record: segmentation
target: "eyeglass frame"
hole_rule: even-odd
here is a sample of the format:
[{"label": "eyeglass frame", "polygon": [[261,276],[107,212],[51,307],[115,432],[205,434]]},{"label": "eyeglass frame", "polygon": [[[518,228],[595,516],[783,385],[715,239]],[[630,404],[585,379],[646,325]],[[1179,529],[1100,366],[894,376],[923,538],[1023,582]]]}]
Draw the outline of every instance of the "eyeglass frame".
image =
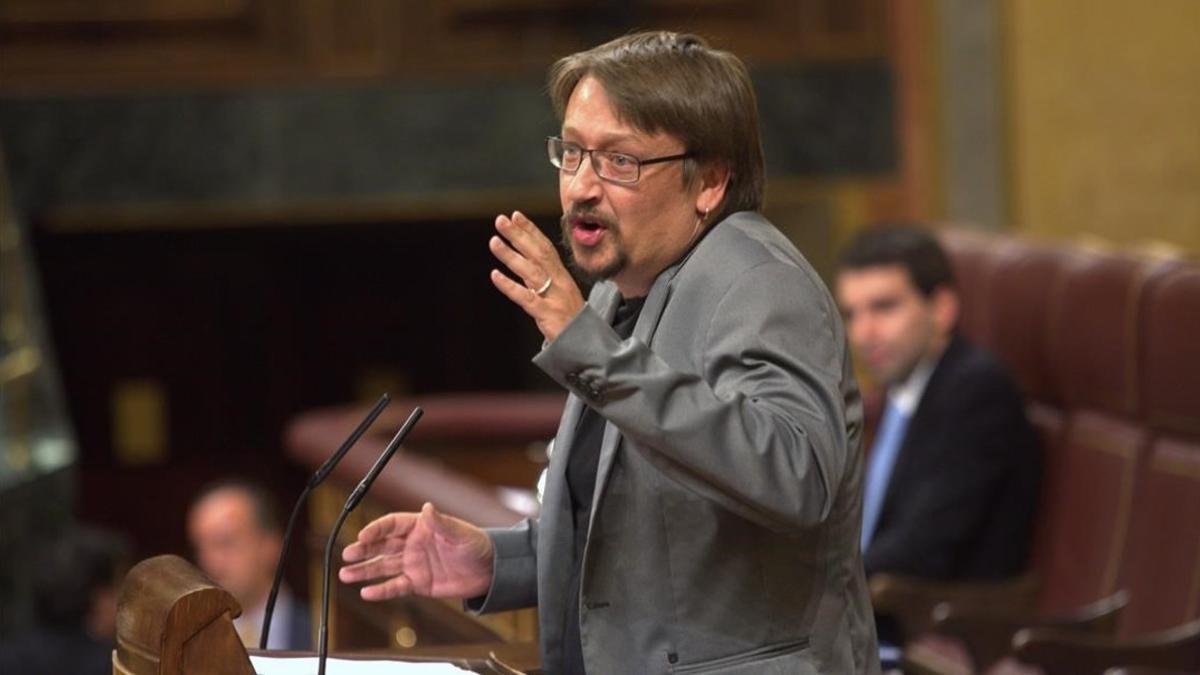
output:
[{"label": "eyeglass frame", "polygon": [[[591,148],[586,148],[576,143],[566,141],[560,137],[548,136],[545,141],[549,160],[553,167],[574,176],[582,167],[584,154],[588,155],[593,172],[601,179],[615,184],[628,185],[635,184],[640,180],[642,166],[694,158],[694,153],[688,152],[679,154],[642,159],[630,154]],[[632,180],[626,181],[603,175],[600,170],[600,166],[596,157],[596,153],[603,155],[626,158],[634,162],[638,173]],[[552,149],[554,143],[558,143],[564,150],[568,146],[578,148],[581,154],[578,166],[573,171],[563,167],[561,155],[556,156]]]}]

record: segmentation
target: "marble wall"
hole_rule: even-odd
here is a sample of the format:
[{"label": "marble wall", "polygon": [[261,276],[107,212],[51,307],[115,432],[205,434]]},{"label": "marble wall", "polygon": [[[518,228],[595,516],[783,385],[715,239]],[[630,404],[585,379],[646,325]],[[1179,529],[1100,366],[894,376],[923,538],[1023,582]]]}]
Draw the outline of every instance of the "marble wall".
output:
[{"label": "marble wall", "polygon": [[[554,186],[542,149],[542,139],[558,129],[540,81],[531,78],[505,78],[440,85],[412,83],[329,84],[215,93],[187,93],[93,97],[0,99],[0,141],[5,149],[17,204],[32,219],[64,206],[107,204],[125,205],[198,202],[275,204],[294,200],[347,199]],[[765,68],[754,72],[770,176],[822,178],[887,174],[895,169],[896,157],[891,78],[885,62],[869,62]]]}]

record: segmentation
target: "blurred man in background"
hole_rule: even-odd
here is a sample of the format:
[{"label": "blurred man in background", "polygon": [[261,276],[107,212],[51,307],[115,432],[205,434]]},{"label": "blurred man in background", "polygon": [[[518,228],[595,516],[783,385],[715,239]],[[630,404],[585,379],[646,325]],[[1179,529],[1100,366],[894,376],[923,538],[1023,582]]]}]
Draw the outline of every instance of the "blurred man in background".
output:
[{"label": "blurred man in background", "polygon": [[34,557],[33,590],[36,624],[34,628],[0,644],[0,673],[32,675],[106,675],[112,672],[111,653],[114,647],[118,587],[129,563],[127,546],[121,538],[111,533],[92,528],[80,527],[69,530],[46,544]]},{"label": "blurred man in background", "polygon": [[[203,490],[193,503],[188,515],[188,535],[195,552],[199,567],[218,584],[233,595],[244,610],[233,622],[245,646],[258,648],[266,605],[282,544],[282,534],[273,499],[262,486],[242,479],[230,479],[215,484]],[[307,608],[298,602],[285,586],[280,589],[273,614],[268,649],[302,650],[311,648],[311,622]]]},{"label": "blurred man in background", "polygon": [[[836,281],[836,294],[859,365],[886,391],[886,405],[871,446],[865,483],[861,541],[867,575],[888,572],[942,580],[995,579],[1019,575],[1025,567],[1037,502],[1041,463],[1040,451],[1016,383],[990,354],[956,333],[960,302],[949,260],[932,235],[914,227],[892,226],[865,230],[844,251]],[[881,641],[899,642],[902,638],[885,619],[879,626]]]}]

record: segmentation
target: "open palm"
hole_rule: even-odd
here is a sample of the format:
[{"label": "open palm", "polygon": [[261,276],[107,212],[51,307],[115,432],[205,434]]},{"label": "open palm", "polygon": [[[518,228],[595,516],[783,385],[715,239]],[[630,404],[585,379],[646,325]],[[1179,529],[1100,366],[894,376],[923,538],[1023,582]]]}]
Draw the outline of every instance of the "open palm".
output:
[{"label": "open palm", "polygon": [[470,598],[485,594],[490,587],[493,574],[493,552],[491,540],[483,530],[462,520],[438,513],[432,504],[426,503],[420,513],[392,513],[371,522],[361,530],[356,541],[343,549],[343,561],[350,563],[340,570],[339,577],[344,583],[375,582],[361,589],[362,598],[372,602],[411,594],[439,598]]}]

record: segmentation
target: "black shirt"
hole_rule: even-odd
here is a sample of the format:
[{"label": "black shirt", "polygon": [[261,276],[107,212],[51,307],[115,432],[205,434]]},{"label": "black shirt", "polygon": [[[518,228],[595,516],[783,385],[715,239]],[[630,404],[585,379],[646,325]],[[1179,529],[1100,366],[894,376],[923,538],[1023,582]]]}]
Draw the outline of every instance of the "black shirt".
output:
[{"label": "black shirt", "polygon": [[[576,429],[575,441],[570,450],[566,472],[567,485],[574,525],[574,554],[571,579],[564,619],[563,673],[567,675],[585,675],[579,624],[579,605],[581,569],[598,469],[598,461],[603,440],[605,419],[588,405],[584,407]],[[645,299],[644,297],[621,301],[614,316],[613,329],[623,339],[628,339],[632,334]]]}]

